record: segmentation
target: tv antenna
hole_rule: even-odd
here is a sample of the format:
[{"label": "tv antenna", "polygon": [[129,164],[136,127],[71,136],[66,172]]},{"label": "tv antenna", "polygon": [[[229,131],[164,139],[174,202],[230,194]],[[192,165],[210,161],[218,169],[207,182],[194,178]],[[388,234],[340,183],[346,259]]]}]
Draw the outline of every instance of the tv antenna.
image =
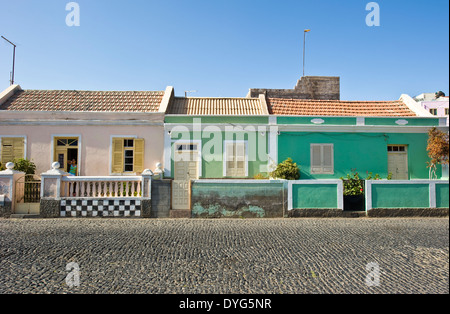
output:
[{"label": "tv antenna", "polygon": [[192,91],[185,91],[185,98],[187,98],[188,93],[195,93],[198,91],[194,90],[190,90]]},{"label": "tv antenna", "polygon": [[16,45],[9,40],[3,36],[0,37],[2,38],[13,46],[13,63],[12,70],[10,78],[10,84],[13,85],[14,85],[15,67],[15,57]]}]

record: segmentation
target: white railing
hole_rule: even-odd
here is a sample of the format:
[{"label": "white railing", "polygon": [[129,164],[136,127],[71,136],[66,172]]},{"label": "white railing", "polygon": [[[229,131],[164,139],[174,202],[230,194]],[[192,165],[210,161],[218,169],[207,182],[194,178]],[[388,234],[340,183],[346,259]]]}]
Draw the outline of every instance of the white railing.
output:
[{"label": "white railing", "polygon": [[86,177],[64,176],[61,180],[61,185],[60,194],[61,198],[123,198],[142,197],[143,187],[142,177]]}]

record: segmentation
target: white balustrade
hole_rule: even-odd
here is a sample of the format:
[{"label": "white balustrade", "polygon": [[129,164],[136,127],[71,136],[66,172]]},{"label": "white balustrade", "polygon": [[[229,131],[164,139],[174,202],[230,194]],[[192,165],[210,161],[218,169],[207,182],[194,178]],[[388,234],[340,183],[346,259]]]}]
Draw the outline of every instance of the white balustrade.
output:
[{"label": "white balustrade", "polygon": [[86,177],[64,176],[61,180],[61,198],[125,198],[142,197],[143,183],[142,184],[143,177]]}]

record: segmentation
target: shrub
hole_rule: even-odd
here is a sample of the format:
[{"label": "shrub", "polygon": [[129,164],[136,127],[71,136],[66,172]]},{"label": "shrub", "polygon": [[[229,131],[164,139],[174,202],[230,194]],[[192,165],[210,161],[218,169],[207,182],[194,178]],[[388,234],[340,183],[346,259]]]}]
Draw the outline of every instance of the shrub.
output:
[{"label": "shrub", "polygon": [[36,171],[36,166],[33,162],[26,159],[19,159],[13,161],[14,165],[14,170],[23,172],[27,175],[34,175]]},{"label": "shrub", "polygon": [[352,169],[352,174],[347,174],[346,178],[341,177],[341,180],[343,180],[344,186],[344,194],[345,196],[356,195],[363,195],[364,193],[364,180],[362,180],[359,176],[358,172],[356,172],[356,169]]},{"label": "shrub", "polygon": [[273,178],[279,179],[294,180],[299,180],[300,178],[300,170],[296,163],[293,163],[293,159],[289,158],[288,159],[278,165],[276,169],[272,172],[271,171],[270,176]]}]

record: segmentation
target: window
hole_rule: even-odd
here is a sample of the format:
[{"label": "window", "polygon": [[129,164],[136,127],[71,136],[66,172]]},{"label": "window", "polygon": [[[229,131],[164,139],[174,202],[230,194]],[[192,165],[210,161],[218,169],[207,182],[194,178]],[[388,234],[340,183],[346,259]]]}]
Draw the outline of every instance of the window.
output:
[{"label": "window", "polygon": [[445,108],[445,115],[448,116],[449,116],[449,108]]},{"label": "window", "polygon": [[430,109],[430,111],[429,109],[430,113],[437,116],[437,109]]},{"label": "window", "polygon": [[144,139],[118,138],[112,138],[112,167],[111,172],[115,174],[132,173],[139,173],[143,172],[144,168]]},{"label": "window", "polygon": [[239,142],[225,141],[224,148],[224,176],[228,177],[243,178],[248,176],[248,169],[247,146],[247,142],[243,141]]},{"label": "window", "polygon": [[334,144],[311,144],[311,174],[334,174]]},{"label": "window", "polygon": [[26,157],[24,156],[25,148],[25,141],[23,137],[15,138],[9,138],[3,137],[5,138],[0,138],[1,142],[1,151],[0,160],[2,164],[3,165],[4,165],[9,162],[11,162],[15,159],[20,159]]},{"label": "window", "polygon": [[176,146],[176,150],[179,152],[182,152],[187,151],[185,152],[193,151],[195,151],[194,152],[198,150],[198,145],[196,144],[179,144]]},{"label": "window", "polygon": [[389,145],[388,148],[388,152],[397,152],[402,153],[406,152],[406,146],[402,145]]}]

